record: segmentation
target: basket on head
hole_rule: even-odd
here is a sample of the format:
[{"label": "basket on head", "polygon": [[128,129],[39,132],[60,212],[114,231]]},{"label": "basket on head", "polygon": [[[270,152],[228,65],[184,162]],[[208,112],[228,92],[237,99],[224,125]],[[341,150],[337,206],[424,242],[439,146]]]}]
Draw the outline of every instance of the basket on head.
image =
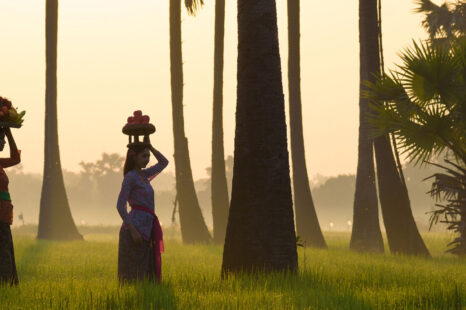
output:
[{"label": "basket on head", "polygon": [[122,129],[123,133],[129,136],[129,141],[128,148],[132,145],[151,145],[143,140],[141,142],[138,137],[143,136],[145,137],[148,136],[156,131],[155,125],[149,123],[150,118],[146,115],[143,116],[141,111],[139,110],[133,113],[133,116],[128,117],[128,121],[126,125]]},{"label": "basket on head", "polygon": [[13,106],[11,101],[7,99],[0,96],[0,127],[5,128],[7,127],[12,128],[20,128],[24,120],[23,118],[26,112],[25,111],[19,112]]}]

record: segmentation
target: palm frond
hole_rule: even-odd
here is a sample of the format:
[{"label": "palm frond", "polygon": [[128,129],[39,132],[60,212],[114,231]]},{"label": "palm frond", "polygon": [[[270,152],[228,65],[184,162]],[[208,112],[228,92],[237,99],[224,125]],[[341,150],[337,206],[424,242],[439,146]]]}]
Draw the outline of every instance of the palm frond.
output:
[{"label": "palm frond", "polygon": [[445,173],[437,173],[428,178],[435,178],[431,189],[428,193],[438,201],[443,199],[447,204],[436,204],[436,210],[431,212],[430,221],[430,228],[439,221],[447,225],[447,229],[455,232],[460,235],[446,246],[452,247],[446,251],[457,255],[466,255],[466,241],[463,236],[466,236],[466,220],[464,217],[466,210],[466,168],[446,160],[451,167],[434,163],[430,163],[443,169]]},{"label": "palm frond", "polygon": [[414,46],[405,50],[401,56],[403,63],[402,68],[402,81],[410,95],[418,99],[420,103],[427,104],[436,98],[445,98],[444,102],[449,102],[451,97],[453,99],[459,97],[458,93],[463,87],[464,83],[460,77],[462,70],[460,70],[461,63],[457,57],[452,57],[450,49],[440,46],[425,44],[420,44],[413,42]]},{"label": "palm frond", "polygon": [[189,15],[196,15],[196,14],[204,4],[204,1],[202,0],[185,0],[185,6],[187,10]]},{"label": "palm frond", "polygon": [[457,37],[462,36],[466,33],[466,2],[462,1],[458,1],[456,4],[452,14],[453,30],[455,33]]},{"label": "palm frond", "polygon": [[451,9],[447,3],[440,6],[436,4],[429,0],[419,0],[416,2],[418,6],[415,10],[416,13],[421,13],[425,15],[425,18],[422,22],[423,27],[427,30],[432,41],[434,41],[438,38],[450,38],[454,37],[455,27],[455,21],[459,16],[461,19],[461,6],[458,11],[456,10],[457,6]]},{"label": "palm frond", "polygon": [[416,3],[419,6],[415,10],[416,13],[428,13],[433,12],[439,9],[439,6],[429,0],[417,0]]}]

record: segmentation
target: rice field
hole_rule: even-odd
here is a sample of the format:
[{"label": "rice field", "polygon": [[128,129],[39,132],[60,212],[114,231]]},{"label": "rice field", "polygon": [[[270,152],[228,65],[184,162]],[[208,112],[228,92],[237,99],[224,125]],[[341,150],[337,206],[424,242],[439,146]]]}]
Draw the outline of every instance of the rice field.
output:
[{"label": "rice field", "polygon": [[242,275],[222,280],[220,274],[222,248],[214,245],[184,245],[174,238],[166,240],[163,267],[164,285],[145,283],[137,285],[119,286],[116,275],[117,269],[117,234],[102,233],[85,235],[86,241],[62,242],[37,241],[32,234],[14,234],[15,249],[20,283],[18,287],[0,287],[0,309],[466,309],[466,261],[443,253],[450,237],[445,233],[428,233],[423,236],[433,255],[432,259],[396,256],[388,254],[359,254],[348,251],[349,233],[328,231],[325,235],[330,250],[319,250],[298,248],[300,269],[298,273],[293,275],[279,273],[255,276]]}]

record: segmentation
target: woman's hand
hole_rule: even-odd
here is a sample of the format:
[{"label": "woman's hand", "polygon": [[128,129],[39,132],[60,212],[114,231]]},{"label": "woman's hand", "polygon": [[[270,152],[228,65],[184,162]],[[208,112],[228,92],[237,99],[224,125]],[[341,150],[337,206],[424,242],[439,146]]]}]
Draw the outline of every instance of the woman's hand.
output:
[{"label": "woman's hand", "polygon": [[149,146],[149,148],[154,155],[155,155],[156,152],[158,152],[153,146],[151,143],[150,138],[150,137],[151,136],[147,135],[145,136],[144,137],[144,142],[148,144]]},{"label": "woman's hand", "polygon": [[134,226],[135,225],[131,224],[128,226],[132,238],[135,243],[139,245],[140,244],[142,243],[142,238],[140,234]]}]

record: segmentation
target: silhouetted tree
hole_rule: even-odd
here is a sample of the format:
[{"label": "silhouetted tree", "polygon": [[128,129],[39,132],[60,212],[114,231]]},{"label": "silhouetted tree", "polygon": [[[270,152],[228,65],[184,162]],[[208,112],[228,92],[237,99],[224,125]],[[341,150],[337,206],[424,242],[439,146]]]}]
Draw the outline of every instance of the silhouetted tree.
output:
[{"label": "silhouetted tree", "polygon": [[38,238],[43,239],[64,239],[68,240],[77,239],[83,239],[76,227],[71,214],[64,184],[59,151],[57,116],[57,44],[58,22],[58,0],[46,0],[46,72],[45,125],[44,168],[43,181],[40,205],[40,209],[38,233]]},{"label": "silhouetted tree", "polygon": [[[359,103],[360,113],[359,117],[360,123],[359,128],[358,161],[356,179],[356,187],[354,204],[352,234],[350,244],[350,248],[357,251],[361,251],[384,252],[383,243],[379,222],[378,205],[375,178],[373,140],[370,135],[370,127],[367,121],[367,117],[369,112],[369,100],[360,96]],[[360,95],[368,88],[362,84],[367,80],[375,80],[373,74],[379,71],[380,65],[378,42],[377,11],[377,0],[359,0],[359,32],[360,54]]]},{"label": "silhouetted tree", "polygon": [[448,44],[464,34],[466,31],[466,2],[462,1],[459,1],[453,4],[446,2],[441,5],[437,5],[429,0],[417,0],[418,7],[415,12],[426,14],[422,24],[429,34],[430,42],[437,44]]},{"label": "silhouetted tree", "polygon": [[[374,138],[374,145],[376,161],[379,196],[385,229],[389,246],[392,253],[419,255],[430,255],[424,243],[414,220],[407,188],[402,171],[401,164],[397,163],[394,155],[388,134]],[[368,73],[373,75],[371,81],[380,76],[382,70],[380,62],[382,56],[381,17],[381,0],[378,0],[378,10],[375,5],[370,8],[371,16],[375,14],[377,18],[369,18],[367,26],[377,29],[378,38],[370,37],[369,40],[373,40],[370,46],[375,48],[369,51],[379,59],[379,64],[373,63],[374,66],[368,67]]]},{"label": "silhouetted tree", "polygon": [[[102,153],[102,158],[93,163],[89,163],[81,162],[80,165],[82,169],[81,176],[81,181],[84,187],[87,182],[90,185],[95,185],[95,190],[98,194],[99,204],[104,205],[108,203],[109,197],[113,197],[115,192],[121,188],[121,180],[124,162],[125,158],[119,154],[115,153],[110,154],[106,153]],[[91,193],[92,188],[86,189]]]},{"label": "silhouetted tree", "polygon": [[216,0],[215,5],[215,24],[214,47],[214,78],[213,101],[212,147],[211,195],[213,223],[213,241],[219,244],[224,244],[228,216],[229,199],[227,182],[225,168],[223,129],[223,78],[224,56],[224,35],[225,13],[225,0]]},{"label": "silhouetted tree", "polygon": [[[189,154],[188,141],[185,135],[184,125],[183,104],[183,78],[181,32],[181,0],[170,0],[169,16],[170,32],[171,93],[172,103],[173,128],[174,138],[174,154],[177,197],[178,201],[181,231],[183,242],[190,243],[207,243],[211,241],[211,237],[208,230],[203,217],[195,190],[192,173]],[[197,7],[203,2],[186,0],[185,4],[189,13],[194,13]]]},{"label": "silhouetted tree", "polygon": [[[466,42],[463,33],[446,44],[415,43],[413,48],[406,50],[401,56],[403,63],[391,76],[385,75],[369,85],[372,90],[366,94],[374,103],[373,107],[375,114],[371,119],[378,137],[390,132],[394,133],[403,149],[411,159],[418,163],[425,162],[442,153],[452,157],[445,160],[447,164],[431,163],[444,171],[433,174],[434,181],[430,192],[435,198],[447,201],[446,205],[436,204],[436,210],[432,213],[431,224],[441,218],[444,223],[448,224],[448,228],[460,235],[450,244],[455,246],[449,251],[455,254],[466,255],[466,147],[464,141],[466,134],[465,124],[466,56]],[[399,240],[399,244],[409,247],[412,241]]]},{"label": "silhouetted tree", "polygon": [[290,131],[293,177],[294,202],[296,217],[296,226],[297,234],[312,247],[325,248],[327,247],[322,233],[320,227],[311,193],[306,165],[302,117],[300,77],[300,0],[288,0],[288,43],[289,55],[288,63],[289,97]]},{"label": "silhouetted tree", "polygon": [[222,275],[232,272],[267,270],[289,270],[293,271],[297,269],[297,252],[291,191],[283,90],[282,84],[275,0],[238,0],[238,29],[237,98],[233,188],[223,256]]},{"label": "silhouetted tree", "polygon": [[46,36],[46,72],[45,95],[45,131],[44,164],[44,172],[40,205],[38,238],[43,239],[82,239],[72,218],[64,183],[60,160],[60,153],[58,145],[57,110],[57,44],[58,22],[58,0],[46,0],[45,32]]}]

